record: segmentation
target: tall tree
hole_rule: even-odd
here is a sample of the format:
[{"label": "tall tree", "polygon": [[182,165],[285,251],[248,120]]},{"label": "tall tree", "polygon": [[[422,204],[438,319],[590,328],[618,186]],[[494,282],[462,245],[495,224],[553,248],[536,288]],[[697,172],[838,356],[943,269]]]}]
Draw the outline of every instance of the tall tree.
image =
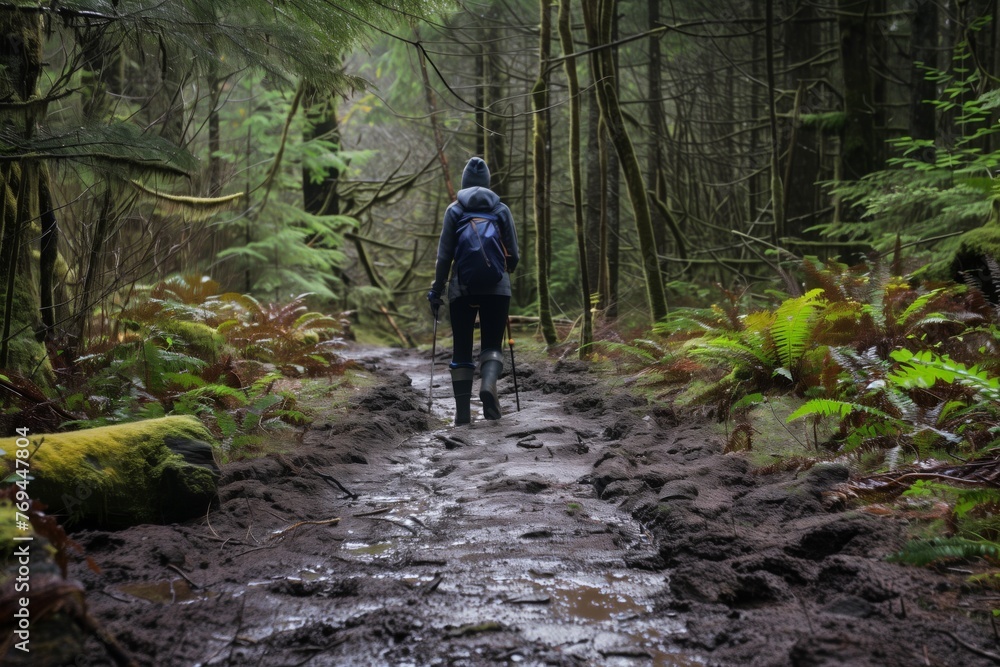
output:
[{"label": "tall tree", "polygon": [[571,0],[560,0],[558,19],[558,27],[563,53],[568,86],[569,102],[570,106],[569,143],[570,168],[574,221],[580,266],[581,299],[582,311],[581,344],[579,353],[582,358],[590,354],[589,347],[593,337],[592,325],[591,292],[587,267],[586,227],[585,227],[581,161],[581,99],[575,52],[575,48],[571,24]]},{"label": "tall tree", "polygon": [[[13,5],[0,8],[0,93],[6,101],[2,113],[5,137],[0,148],[0,190],[6,192],[0,243],[0,368],[27,374],[41,366],[32,337],[43,312],[46,336],[59,324],[50,283],[44,282],[33,265],[36,250],[50,272],[60,246],[80,279],[64,300],[74,303],[77,334],[101,300],[144,275],[169,268],[169,259],[192,238],[188,224],[167,244],[159,244],[171,212],[198,210],[201,219],[236,199],[230,196],[210,201],[175,190],[197,183],[194,134],[211,122],[193,123],[196,105],[184,97],[208,77],[222,82],[235,73],[267,73],[271,89],[292,83],[304,75],[319,76],[327,87],[361,84],[328,66],[329,55],[365,38],[371,29],[428,9],[420,0],[396,0],[391,7],[355,0],[333,4],[319,0],[306,0],[276,12],[271,2],[225,0],[197,3],[162,3],[152,6],[144,0],[80,0],[69,4]],[[157,67],[134,68],[139,76],[121,77],[124,63],[157,63]],[[41,58],[41,45],[47,39],[57,46],[51,58]],[[107,83],[129,89],[121,95],[106,96]],[[56,235],[59,226],[70,227],[76,234]],[[40,221],[41,233],[26,233]],[[47,168],[60,171],[47,178]],[[58,105],[60,113],[44,113]]]},{"label": "tall tree", "polygon": [[547,121],[549,116],[549,64],[551,49],[551,0],[539,0],[540,19],[538,74],[531,93],[534,124],[533,135],[534,185],[534,206],[536,237],[536,264],[539,316],[543,335],[547,345],[554,345],[558,340],[551,311],[550,288],[551,244],[551,216],[549,147],[550,129]]},{"label": "tall tree", "polygon": [[634,146],[628,133],[615,85],[616,74],[611,49],[612,23],[617,4],[616,0],[599,0],[594,3],[584,3],[584,22],[589,40],[600,47],[593,54],[592,61],[601,113],[607,125],[611,141],[619,158],[634,216],[646,286],[647,300],[653,320],[658,321],[667,316],[667,302],[656,250],[656,243],[650,208],[641,167]]},{"label": "tall tree", "polygon": [[[917,139],[934,140],[936,135],[936,121],[934,108],[930,101],[936,99],[936,84],[928,75],[927,69],[937,69],[938,15],[938,6],[936,2],[918,2],[914,4],[911,16],[911,35],[910,52],[912,63],[910,73],[910,82],[911,94],[910,98],[909,131],[911,136]],[[924,159],[933,163],[933,155],[926,155]]]},{"label": "tall tree", "polygon": [[843,179],[856,180],[872,172],[877,167],[877,157],[881,152],[876,142],[874,95],[870,58],[869,17],[870,0],[837,0],[841,60],[843,73],[844,125],[841,150],[841,160],[843,167]]}]

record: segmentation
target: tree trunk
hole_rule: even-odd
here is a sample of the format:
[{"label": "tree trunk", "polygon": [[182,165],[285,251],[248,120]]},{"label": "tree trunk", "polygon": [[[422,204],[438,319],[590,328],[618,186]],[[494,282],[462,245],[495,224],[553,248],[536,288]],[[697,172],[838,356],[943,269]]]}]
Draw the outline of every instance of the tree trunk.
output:
[{"label": "tree trunk", "polygon": [[[662,101],[662,72],[663,68],[660,47],[660,34],[650,36],[647,66],[647,111],[650,130],[647,163],[647,183],[655,200],[666,201],[666,194],[661,175],[664,168],[663,150],[661,138],[665,136],[665,112]],[[652,215],[657,252],[661,257],[667,256],[667,225],[662,211],[654,207]],[[660,0],[647,0],[647,24],[652,28],[660,23]]]},{"label": "tree trunk", "polygon": [[502,56],[494,46],[501,42],[499,10],[494,4],[487,13],[487,20],[484,29],[484,47],[486,51],[483,56],[483,86],[485,111],[483,120],[484,144],[483,156],[490,169],[491,175],[491,189],[504,200],[509,193],[506,147],[506,125],[502,114],[504,110],[501,106],[504,96],[504,64]]},{"label": "tree trunk", "polygon": [[558,24],[563,53],[566,58],[564,62],[566,71],[570,104],[569,151],[574,220],[578,249],[582,299],[582,325],[579,354],[582,359],[590,355],[589,346],[593,338],[591,300],[591,291],[587,267],[587,250],[582,187],[582,177],[580,149],[581,145],[581,112],[580,89],[577,71],[576,58],[572,55],[575,51],[571,23],[571,0],[560,0]]},{"label": "tree trunk", "polygon": [[[320,90],[310,83],[306,83],[302,103],[303,112],[308,122],[308,127],[304,141],[319,139],[336,144],[339,150],[340,134],[337,117],[336,98],[329,92]],[[319,179],[306,167],[302,167],[302,182],[303,204],[306,212],[316,215],[336,215],[340,213],[340,202],[337,190],[341,171],[334,167],[327,168]]]},{"label": "tree trunk", "polygon": [[[4,196],[0,209],[0,289],[3,296],[0,318],[0,367],[28,376],[43,368],[47,359],[44,348],[35,339],[35,330],[40,326],[40,306],[37,285],[33,276],[29,239],[33,236],[29,229],[38,202],[37,165],[26,161],[11,161],[0,168],[0,195]],[[7,131],[29,138],[34,134],[36,119],[31,106],[24,110],[16,110],[18,103],[26,102],[36,94],[37,83],[42,67],[42,36],[39,16],[29,12],[8,11],[0,13],[0,96],[15,110],[2,112],[0,123],[7,126]],[[48,379],[35,375],[35,382],[46,384]]]},{"label": "tree trunk", "polygon": [[785,233],[784,204],[783,187],[781,181],[779,167],[780,141],[777,122],[774,58],[775,47],[773,30],[774,26],[773,0],[767,0],[765,8],[765,47],[768,94],[768,114],[771,139],[770,164],[770,187],[773,223],[771,238],[771,243],[777,247]]},{"label": "tree trunk", "polygon": [[873,101],[873,88],[869,58],[868,9],[870,0],[838,0],[838,22],[844,85],[844,103],[845,121],[841,147],[842,179],[847,180],[857,180],[875,170],[879,148],[876,144],[875,121]]},{"label": "tree trunk", "polygon": [[[592,290],[596,292],[603,292],[600,280],[602,271],[601,254],[601,224],[607,220],[602,216],[602,204],[606,196],[606,180],[603,178],[599,136],[600,126],[600,114],[595,94],[591,85],[586,96],[588,111],[587,150],[589,156],[598,156],[597,161],[591,157],[586,163],[587,187],[585,191],[586,202],[587,250],[587,262],[588,280]],[[599,300],[598,307],[603,307]]]},{"label": "tree trunk", "polygon": [[534,175],[534,210],[536,222],[536,264],[540,326],[547,345],[554,345],[558,340],[551,312],[549,284],[549,269],[551,261],[551,233],[550,220],[551,208],[548,172],[550,168],[548,161],[549,128],[547,124],[548,94],[548,64],[551,48],[551,0],[539,0],[540,14],[539,73],[531,92],[534,123],[533,133]]},{"label": "tree trunk", "polygon": [[[666,297],[660,273],[650,208],[640,164],[630,137],[627,131],[615,84],[616,75],[612,51],[608,47],[595,51],[592,58],[602,116],[606,121],[611,141],[620,160],[630,201],[632,205],[646,285],[648,303],[653,321],[659,321],[667,315]],[[584,4],[584,21],[590,40],[598,45],[611,45],[612,22],[617,6],[616,0],[599,0],[596,8],[588,2]]]},{"label": "tree trunk", "polygon": [[[913,64],[910,74],[911,88],[909,123],[910,136],[915,139],[932,140],[936,139],[936,123],[934,106],[928,102],[937,98],[936,86],[934,81],[928,79],[925,68],[937,68],[938,14],[937,2],[920,2],[915,4],[911,22],[911,57]],[[934,162],[934,154],[927,153],[924,160]]]},{"label": "tree trunk", "polygon": [[811,63],[821,39],[817,27],[817,12],[810,0],[795,0],[791,5],[785,31],[784,67],[784,88],[797,91],[788,145],[788,157],[783,168],[784,210],[787,236],[802,236],[804,230],[820,222],[816,212],[825,206],[821,202],[822,191],[816,184],[820,168],[819,135],[814,127],[804,125],[797,119],[804,113],[815,113],[826,107],[812,88],[819,77]]}]

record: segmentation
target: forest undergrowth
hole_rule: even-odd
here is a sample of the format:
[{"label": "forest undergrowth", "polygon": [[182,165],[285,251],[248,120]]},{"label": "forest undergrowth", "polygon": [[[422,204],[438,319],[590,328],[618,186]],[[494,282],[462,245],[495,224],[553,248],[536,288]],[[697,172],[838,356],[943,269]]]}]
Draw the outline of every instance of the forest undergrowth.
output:
[{"label": "forest undergrowth", "polygon": [[[859,266],[803,263],[804,286],[798,295],[773,295],[765,306],[746,291],[721,290],[721,300],[707,308],[677,308],[643,337],[624,340],[607,327],[605,339],[590,350],[595,369],[606,367],[629,377],[628,389],[675,408],[715,419],[724,429],[728,452],[744,452],[761,472],[803,470],[822,462],[847,463],[852,479],[838,490],[842,501],[869,512],[910,517],[914,540],[894,557],[901,562],[936,567],[967,561],[977,564],[970,577],[970,586],[1000,587],[1000,494],[996,491],[1000,462],[1000,309],[977,288],[960,284],[916,284],[902,279],[898,260]],[[94,335],[76,359],[57,359],[53,394],[15,376],[0,375],[0,382],[22,396],[3,415],[38,432],[84,428],[177,414],[197,415],[220,443],[218,457],[222,463],[295,446],[297,428],[313,420],[302,378],[327,378],[321,389],[325,403],[335,402],[338,388],[353,386],[352,364],[339,354],[352,335],[347,313],[333,317],[308,309],[306,294],[283,304],[267,304],[245,294],[225,293],[207,276],[175,277],[138,291],[114,310],[95,318]],[[781,447],[767,444],[777,421]],[[993,278],[1000,285],[1000,268],[993,266]]]},{"label": "forest undergrowth", "polygon": [[[745,452],[762,472],[807,469],[818,463],[835,461],[850,466],[852,479],[838,490],[841,501],[875,514],[893,515],[911,520],[912,542],[893,559],[914,565],[944,567],[963,561],[977,565],[970,571],[969,586],[996,588],[1000,583],[1000,493],[996,492],[1000,463],[1000,307],[986,299],[979,287],[955,283],[919,284],[901,278],[898,253],[893,261],[850,267],[841,263],[803,263],[804,286],[800,294],[777,296],[770,307],[756,305],[749,293],[722,289],[720,301],[707,308],[680,308],[654,326],[648,337],[625,342],[599,342],[596,355],[635,375],[637,384],[655,400],[670,402],[675,408],[699,411],[717,420],[724,428],[728,452]],[[1000,285],[1000,269],[991,262],[992,283]]]}]

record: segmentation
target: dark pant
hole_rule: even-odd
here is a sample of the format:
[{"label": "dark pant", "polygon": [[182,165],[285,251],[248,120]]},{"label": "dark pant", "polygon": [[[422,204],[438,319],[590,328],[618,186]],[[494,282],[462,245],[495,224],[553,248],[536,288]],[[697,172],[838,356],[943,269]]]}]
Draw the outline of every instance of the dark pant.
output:
[{"label": "dark pant", "polygon": [[510,297],[499,295],[458,297],[450,302],[450,316],[453,330],[454,346],[451,367],[473,366],[474,324],[478,313],[480,322],[481,350],[502,350],[504,333],[509,309]]}]

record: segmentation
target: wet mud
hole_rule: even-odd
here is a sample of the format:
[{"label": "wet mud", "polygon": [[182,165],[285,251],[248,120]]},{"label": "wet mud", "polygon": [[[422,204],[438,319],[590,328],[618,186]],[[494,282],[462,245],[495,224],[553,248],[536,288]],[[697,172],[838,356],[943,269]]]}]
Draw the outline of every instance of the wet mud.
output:
[{"label": "wet mud", "polygon": [[[703,665],[818,666],[992,665],[1000,648],[989,625],[990,596],[963,590],[962,573],[920,570],[884,562],[905,540],[905,525],[843,507],[833,490],[848,474],[841,466],[818,467],[804,473],[761,476],[738,455],[726,455],[709,425],[648,404],[601,381],[578,362],[518,362],[520,411],[516,411],[509,365],[500,385],[504,418],[484,422],[474,401],[472,425],[449,427],[452,405],[444,355],[436,359],[433,406],[428,411],[429,355],[386,351],[355,353],[379,375],[380,386],[357,397],[346,417],[324,417],[308,428],[295,452],[224,466],[218,506],[200,520],[168,526],[141,526],[116,532],[79,531],[73,536],[102,568],[98,574],[75,562],[70,574],[85,584],[90,612],[142,665],[586,665],[684,667]],[[92,641],[57,664],[111,665],[102,647]]]}]

